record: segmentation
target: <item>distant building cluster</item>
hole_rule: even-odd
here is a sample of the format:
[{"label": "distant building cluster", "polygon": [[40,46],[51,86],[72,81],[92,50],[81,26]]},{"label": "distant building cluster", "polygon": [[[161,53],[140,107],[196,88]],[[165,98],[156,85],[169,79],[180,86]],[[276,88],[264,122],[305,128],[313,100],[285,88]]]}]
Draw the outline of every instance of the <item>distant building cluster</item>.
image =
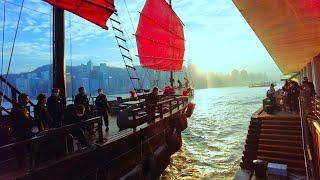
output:
[{"label": "distant building cluster", "polygon": [[[112,67],[107,66],[105,63],[101,63],[97,66],[93,65],[92,61],[88,61],[87,64],[82,64],[78,66],[71,67],[67,66],[66,70],[67,96],[70,97],[77,94],[78,87],[83,86],[86,90],[88,95],[96,95],[97,88],[102,88],[109,94],[128,93],[133,87],[126,70],[122,68]],[[13,83],[16,87],[19,90],[30,95],[30,97],[36,97],[40,93],[50,94],[50,89],[52,89],[51,65],[45,65],[31,72],[11,75],[9,77],[9,81]],[[138,72],[140,76],[142,76],[144,88],[150,88],[153,82],[150,82],[145,73],[143,69],[138,67]]]}]

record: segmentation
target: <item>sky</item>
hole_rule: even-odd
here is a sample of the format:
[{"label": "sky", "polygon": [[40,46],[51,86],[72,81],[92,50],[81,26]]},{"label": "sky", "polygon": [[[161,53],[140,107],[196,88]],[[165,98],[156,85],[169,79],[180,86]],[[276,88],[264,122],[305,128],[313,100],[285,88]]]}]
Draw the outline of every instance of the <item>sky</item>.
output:
[{"label": "sky", "polygon": [[[206,72],[211,71],[225,73],[232,71],[234,69],[246,69],[253,72],[270,71],[279,72],[272,59],[231,0],[172,0],[174,9],[185,25],[185,36],[186,42],[185,58],[185,63],[191,60],[195,64],[202,70]],[[30,71],[42,65],[51,63],[51,11],[52,7],[41,0],[25,0],[12,58],[10,73],[25,72]],[[92,60],[94,64],[105,63],[111,66],[118,66],[123,67],[123,63],[112,30],[106,31],[70,13],[65,13],[66,38],[65,57],[67,66],[71,64],[76,65]],[[7,0],[5,11],[5,21],[4,20],[4,0],[0,0],[0,41],[2,45],[2,34],[4,21],[5,23],[4,40],[4,66],[2,66],[3,72],[7,72],[7,66],[9,61],[20,8],[22,0]],[[129,45],[132,54],[135,58],[135,63],[138,64],[137,53],[134,34],[139,18],[139,12],[142,10],[145,0],[115,0],[116,6],[127,33],[129,41]],[[110,22],[108,24],[110,28]]]}]

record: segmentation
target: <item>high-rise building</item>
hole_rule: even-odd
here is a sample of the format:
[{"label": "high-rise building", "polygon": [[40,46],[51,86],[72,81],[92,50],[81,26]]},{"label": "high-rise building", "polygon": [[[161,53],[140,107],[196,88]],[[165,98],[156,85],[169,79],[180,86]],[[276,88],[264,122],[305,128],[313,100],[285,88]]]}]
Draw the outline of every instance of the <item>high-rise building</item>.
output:
[{"label": "high-rise building", "polygon": [[90,73],[93,69],[93,64],[91,60],[90,59],[87,63],[87,68],[86,66],[87,73],[89,73],[90,75]]}]

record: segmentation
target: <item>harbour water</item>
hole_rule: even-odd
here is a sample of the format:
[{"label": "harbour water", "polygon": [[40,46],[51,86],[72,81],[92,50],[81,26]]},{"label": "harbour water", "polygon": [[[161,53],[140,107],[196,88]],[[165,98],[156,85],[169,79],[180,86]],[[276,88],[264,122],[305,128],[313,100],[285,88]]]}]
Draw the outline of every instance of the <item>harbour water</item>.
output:
[{"label": "harbour water", "polygon": [[196,90],[194,99],[196,106],[195,112],[189,121],[189,127],[183,134],[183,148],[173,156],[170,165],[163,174],[162,179],[232,179],[240,164],[243,149],[243,145],[247,132],[248,125],[251,116],[256,110],[262,106],[262,100],[268,87],[255,88],[241,87],[231,87],[229,88],[220,88]]}]

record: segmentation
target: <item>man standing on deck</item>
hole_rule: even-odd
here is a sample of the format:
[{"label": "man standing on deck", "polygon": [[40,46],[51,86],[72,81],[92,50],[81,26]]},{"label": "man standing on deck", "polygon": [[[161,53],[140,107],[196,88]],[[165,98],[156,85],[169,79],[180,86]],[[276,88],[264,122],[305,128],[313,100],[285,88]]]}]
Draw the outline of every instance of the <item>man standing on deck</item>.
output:
[{"label": "man standing on deck", "polygon": [[99,88],[98,90],[98,94],[99,94],[96,98],[95,104],[97,108],[99,115],[103,116],[106,129],[104,130],[109,131],[108,112],[109,114],[110,110],[110,107],[108,103],[106,95],[104,94],[102,89]]},{"label": "man standing on deck", "polygon": [[75,96],[74,104],[77,106],[78,105],[82,105],[84,106],[87,113],[90,112],[89,101],[88,96],[87,98],[86,92],[84,87],[80,87],[78,90],[79,93]]},{"label": "man standing on deck", "polygon": [[64,117],[64,112],[66,105],[66,103],[65,98],[60,96],[60,91],[58,88],[54,88],[53,87],[51,96],[47,99],[47,106],[49,113],[52,118],[52,124],[48,126],[54,128],[61,127],[62,125],[62,121]]},{"label": "man standing on deck", "polygon": [[159,100],[158,93],[159,89],[156,87],[154,87],[152,91],[153,92],[149,94],[146,100],[147,114],[148,112],[149,118],[149,122],[154,122],[155,120],[155,118],[156,106]]}]

